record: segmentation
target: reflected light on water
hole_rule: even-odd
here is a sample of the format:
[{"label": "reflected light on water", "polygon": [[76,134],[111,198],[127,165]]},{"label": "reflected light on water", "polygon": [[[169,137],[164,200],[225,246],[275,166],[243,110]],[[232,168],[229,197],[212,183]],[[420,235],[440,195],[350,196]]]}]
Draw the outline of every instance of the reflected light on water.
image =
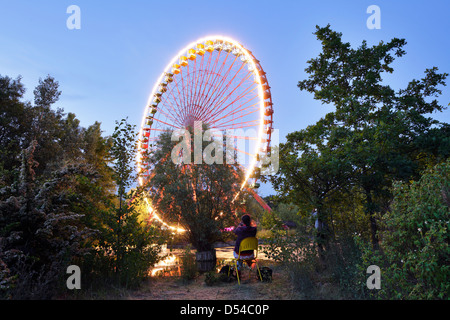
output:
[{"label": "reflected light on water", "polygon": [[161,271],[161,272],[165,273],[165,271],[169,271],[170,273],[170,269],[177,266],[179,267],[177,259],[178,258],[174,255],[169,255],[169,256],[159,262],[153,267],[151,272],[151,276],[155,276],[157,273]]}]

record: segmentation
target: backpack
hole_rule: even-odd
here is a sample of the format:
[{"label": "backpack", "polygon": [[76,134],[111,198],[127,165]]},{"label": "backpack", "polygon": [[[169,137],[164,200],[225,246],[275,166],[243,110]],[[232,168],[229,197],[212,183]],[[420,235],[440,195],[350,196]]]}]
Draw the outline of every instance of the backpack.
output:
[{"label": "backpack", "polygon": [[[260,269],[261,277],[263,282],[271,282],[272,280],[272,269],[266,266],[258,268]],[[258,273],[257,276],[258,280],[260,280]]]},{"label": "backpack", "polygon": [[224,265],[219,272],[220,277],[221,281],[226,282],[230,282],[236,279],[236,275],[234,273],[234,267],[228,265]]}]

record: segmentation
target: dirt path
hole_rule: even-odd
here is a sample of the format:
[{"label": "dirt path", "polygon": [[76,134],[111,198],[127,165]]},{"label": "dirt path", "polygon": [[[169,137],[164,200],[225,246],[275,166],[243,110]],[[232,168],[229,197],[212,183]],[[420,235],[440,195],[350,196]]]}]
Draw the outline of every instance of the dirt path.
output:
[{"label": "dirt path", "polygon": [[[205,280],[205,275],[201,275],[197,278],[188,282],[183,281],[180,277],[174,276],[166,276],[152,277],[138,290],[129,293],[125,299],[138,300],[247,300],[295,300],[300,299],[299,295],[294,291],[286,273],[282,267],[276,265],[273,261],[267,260],[267,258],[262,252],[258,252],[258,259],[260,267],[267,266],[273,270],[272,283],[262,282],[258,280],[253,270],[249,278],[248,269],[244,270],[243,278],[239,286],[236,280],[229,283],[220,282],[211,286],[206,285]],[[229,260],[233,257],[232,252],[234,246],[226,245],[216,248],[216,255],[218,260]],[[177,255],[182,254],[183,250],[174,250],[169,253]]]},{"label": "dirt path", "polygon": [[184,282],[178,277],[158,277],[152,278],[138,290],[130,293],[126,299],[137,300],[286,300],[299,299],[299,296],[293,290],[288,280],[287,276],[280,267],[274,266],[272,282],[268,283],[260,282],[253,272],[249,280],[248,271],[244,273],[243,280],[240,285],[235,281],[228,283],[221,283],[211,286],[206,286],[204,274],[195,279],[189,282]]}]

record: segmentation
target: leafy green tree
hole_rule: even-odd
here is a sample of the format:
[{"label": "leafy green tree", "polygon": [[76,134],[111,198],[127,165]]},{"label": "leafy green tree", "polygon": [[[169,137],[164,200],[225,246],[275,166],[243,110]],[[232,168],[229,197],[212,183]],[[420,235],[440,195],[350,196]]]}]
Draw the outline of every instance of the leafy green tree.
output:
[{"label": "leafy green tree", "polygon": [[115,187],[112,178],[112,170],[109,165],[111,161],[110,151],[113,141],[111,136],[104,137],[102,136],[101,123],[96,122],[83,131],[83,155],[84,161],[92,167],[99,175],[99,180],[97,183],[101,185],[106,191],[113,192]]},{"label": "leafy green tree", "polygon": [[[365,209],[370,221],[372,242],[374,246],[378,245],[376,212],[385,211],[392,196],[389,190],[394,179],[406,180],[418,177],[420,172],[420,157],[439,159],[448,157],[448,138],[444,136],[449,127],[426,115],[444,109],[435,98],[442,94],[438,86],[445,85],[446,73],[439,74],[436,67],[426,70],[424,78],[410,81],[406,88],[397,92],[387,85],[382,85],[382,74],[394,72],[391,66],[396,57],[402,57],[405,53],[403,48],[406,44],[406,40],[394,38],[387,43],[382,42],[369,48],[365,40],[357,49],[351,48],[350,44],[342,41],[342,34],[334,31],[329,26],[322,28],[317,27],[315,34],[322,44],[322,51],[318,57],[308,61],[309,65],[306,70],[310,77],[298,83],[298,87],[314,94],[315,99],[334,105],[336,109],[307,130],[319,133],[316,137],[331,145],[334,154],[339,154],[338,159],[345,157],[352,169],[351,183],[364,194]],[[433,142],[431,148],[426,146],[429,142]],[[437,136],[443,139],[436,140]]]},{"label": "leafy green tree", "polygon": [[291,221],[297,224],[298,222],[299,224],[300,220],[299,214],[300,208],[294,204],[280,203],[277,207],[277,208],[273,210],[278,217],[284,222]]},{"label": "leafy green tree", "polygon": [[36,106],[43,108],[48,108],[59,100],[59,96],[61,95],[61,91],[59,91],[59,83],[52,77],[49,74],[43,81],[40,77],[38,85],[33,92],[35,97],[34,101]]},{"label": "leafy green tree", "polygon": [[[0,112],[1,116],[0,135],[0,142],[3,147],[0,151],[0,169],[2,173],[2,179],[6,185],[11,184],[14,178],[18,178],[18,168],[20,164],[20,154],[21,150],[28,147],[33,139],[38,142],[33,156],[40,165],[34,168],[37,179],[45,179],[50,177],[52,172],[59,169],[68,164],[77,164],[81,162],[97,165],[103,161],[99,159],[106,156],[104,149],[108,147],[105,138],[101,137],[100,124],[97,123],[87,129],[82,128],[79,121],[73,113],[64,114],[62,109],[52,109],[53,105],[58,101],[60,94],[58,82],[50,76],[43,80],[39,78],[39,83],[34,92],[34,105],[28,102],[21,102],[25,89],[19,76],[15,81],[6,76],[0,78]],[[105,143],[104,148],[99,145]]]},{"label": "leafy green tree", "polygon": [[29,143],[26,139],[26,133],[29,129],[31,124],[31,116],[30,118],[31,105],[21,101],[25,92],[25,88],[21,82],[20,76],[15,81],[7,76],[0,76],[0,145],[2,146],[0,149],[0,186],[10,185],[14,179],[18,177],[18,170],[16,170],[20,165],[20,153],[22,149],[28,147]]},{"label": "leafy green tree", "polygon": [[139,204],[145,195],[142,187],[132,188],[137,178],[134,163],[137,145],[136,140],[137,136],[133,126],[129,124],[123,118],[116,126],[112,138],[112,144],[109,154],[112,164],[112,175],[116,188],[114,196],[106,199],[106,206],[102,218],[103,226],[100,237],[99,244],[105,254],[112,258],[111,262],[114,272],[114,276],[120,285],[129,286],[137,286],[141,280],[147,276],[148,268],[157,262],[160,247],[156,245],[160,239],[159,234],[155,228],[140,220]]},{"label": "leafy green tree", "polygon": [[65,269],[70,264],[81,265],[84,271],[84,285],[90,285],[85,281],[108,279],[112,272],[123,283],[133,285],[145,276],[148,267],[157,260],[158,247],[150,245],[158,240],[155,229],[148,226],[142,219],[138,221],[134,206],[142,193],[140,190],[129,190],[134,178],[130,161],[134,156],[131,128],[121,125],[120,132],[116,132],[113,137],[103,137],[99,121],[86,128],[81,127],[79,121],[73,113],[64,114],[62,109],[52,109],[61,94],[58,82],[50,76],[40,80],[34,91],[34,104],[22,101],[25,90],[20,77],[14,80],[6,76],[0,76],[0,142],[3,147],[0,151],[0,279],[2,290],[7,288],[6,295],[18,298],[50,298],[56,291],[58,286],[64,283]]},{"label": "leafy green tree", "polygon": [[52,171],[61,167],[63,163],[64,152],[63,145],[61,141],[64,115],[63,109],[59,108],[55,110],[51,108],[53,104],[57,102],[61,93],[58,89],[60,84],[51,76],[47,76],[44,80],[39,79],[39,83],[33,92],[35,97],[31,114],[33,119],[30,128],[30,139],[37,141],[37,148],[35,154],[35,159],[40,164],[35,170],[37,176],[45,175],[48,177]]},{"label": "leafy green tree", "polygon": [[324,126],[316,125],[287,135],[286,142],[279,145],[279,169],[277,174],[263,178],[270,180],[274,188],[285,201],[298,205],[302,211],[311,215],[313,210],[317,210],[318,229],[317,240],[318,247],[321,253],[330,236],[330,229],[325,227],[331,224],[330,207],[335,200],[334,195],[348,187],[351,168],[346,156],[335,151],[341,147],[338,140],[334,139],[323,140],[323,134],[328,129]]}]

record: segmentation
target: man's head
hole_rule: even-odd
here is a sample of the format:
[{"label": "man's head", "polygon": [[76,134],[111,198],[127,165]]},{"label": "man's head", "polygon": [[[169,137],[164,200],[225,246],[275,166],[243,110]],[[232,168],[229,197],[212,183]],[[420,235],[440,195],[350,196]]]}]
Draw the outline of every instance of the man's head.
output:
[{"label": "man's head", "polygon": [[251,220],[250,216],[246,214],[242,216],[242,221],[246,226],[250,226]]}]

